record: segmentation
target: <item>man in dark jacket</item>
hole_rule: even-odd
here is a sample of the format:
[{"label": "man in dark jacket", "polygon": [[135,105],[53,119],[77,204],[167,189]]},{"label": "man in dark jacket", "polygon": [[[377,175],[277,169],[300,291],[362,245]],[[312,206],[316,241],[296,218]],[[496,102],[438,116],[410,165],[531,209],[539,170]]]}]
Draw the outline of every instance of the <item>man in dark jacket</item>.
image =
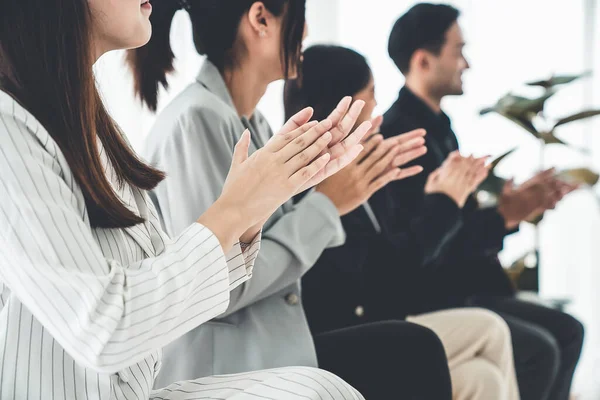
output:
[{"label": "man in dark jacket", "polygon": [[[519,223],[554,206],[570,189],[552,177],[552,171],[543,172],[518,188],[508,185],[500,197],[497,208],[480,209],[475,199],[470,199],[460,211],[424,193],[427,177],[439,168],[450,153],[459,148],[449,117],[440,108],[442,97],[462,94],[462,74],[469,66],[462,52],[465,43],[458,23],[459,11],[447,5],[420,4],[415,6],[397,21],[390,36],[389,54],[407,80],[395,102],[385,115],[381,131],[386,137],[417,128],[426,128],[428,153],[415,162],[425,168],[422,174],[404,181],[393,183],[369,200],[378,220],[384,222],[388,237],[396,232],[413,235],[406,243],[425,243],[417,238],[427,229],[446,232],[436,246],[422,250],[421,285],[414,284],[405,313],[410,314],[463,305],[484,306],[501,314],[510,326],[514,344],[517,372],[523,399],[540,398],[528,395],[538,371],[528,371],[527,360],[543,353],[548,358],[545,367],[553,382],[547,389],[548,399],[568,400],[572,378],[580,355],[583,339],[583,327],[576,319],[562,312],[518,300],[498,258],[505,236],[518,229]],[[370,265],[390,262],[389,254],[371,252]],[[440,215],[434,227],[423,226],[419,220],[429,215]]]}]

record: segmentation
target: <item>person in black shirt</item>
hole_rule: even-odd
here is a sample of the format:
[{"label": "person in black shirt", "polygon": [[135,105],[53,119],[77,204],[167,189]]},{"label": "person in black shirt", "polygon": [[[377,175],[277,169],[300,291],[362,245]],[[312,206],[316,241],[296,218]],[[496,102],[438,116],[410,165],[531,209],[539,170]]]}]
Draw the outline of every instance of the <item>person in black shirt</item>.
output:
[{"label": "person in black shirt", "polygon": [[[424,259],[422,266],[429,274],[414,291],[420,293],[422,301],[413,304],[409,313],[467,305],[483,306],[502,314],[511,329],[518,377],[523,399],[568,400],[573,375],[581,353],[584,329],[581,323],[571,316],[555,310],[516,299],[514,290],[498,259],[505,236],[518,229],[519,223],[554,207],[564,196],[576,188],[553,178],[554,170],[541,173],[517,188],[508,183],[499,199],[497,207],[481,209],[472,196],[461,209],[448,207],[447,216],[428,228],[447,231],[443,245],[434,258]],[[387,221],[392,232],[412,232],[408,228],[418,222],[415,218],[433,213],[444,205],[434,202],[424,191],[429,175],[435,172],[459,146],[449,118],[439,106],[445,96],[463,94],[462,73],[470,67],[463,54],[464,40],[458,21],[459,11],[448,5],[417,4],[396,22],[389,39],[389,55],[407,79],[397,100],[385,114],[381,132],[386,137],[419,127],[427,130],[426,143],[429,153],[414,162],[424,168],[424,172],[417,176],[388,186],[385,192],[377,193],[370,201],[378,220]]]},{"label": "person in black shirt", "polygon": [[[456,152],[428,182],[426,190],[433,201],[440,205],[434,214],[424,216],[415,227],[420,233],[415,241],[408,233],[390,233],[385,220],[377,221],[366,197],[362,207],[341,218],[348,238],[343,246],[326,250],[303,278],[303,303],[315,342],[320,366],[338,372],[347,359],[362,359],[361,354],[369,352],[369,338],[351,349],[339,345],[339,332],[358,331],[361,327],[404,320],[429,328],[439,336],[447,355],[452,383],[452,397],[457,400],[512,400],[520,398],[508,325],[496,314],[484,309],[464,308],[408,316],[405,311],[416,300],[404,295],[415,292],[410,287],[419,283],[421,243],[428,243],[426,253],[434,258],[446,232],[435,228],[434,221],[462,205],[488,173],[484,158],[462,157]],[[371,70],[363,56],[349,49],[337,46],[312,46],[305,51],[301,79],[287,81],[285,91],[285,114],[291,114],[309,104],[314,105],[314,117],[329,114],[338,96],[349,96],[366,103],[360,118],[361,123],[370,120],[375,106],[374,81]],[[423,366],[423,348],[413,346],[414,338],[397,335],[386,342],[380,339],[378,346],[404,350],[397,353],[399,363],[408,367],[420,399],[439,379],[435,364],[426,367],[425,381],[417,373]],[[366,140],[364,153],[338,177],[327,183],[328,193],[346,197],[350,182],[355,182],[358,169],[379,151],[384,143],[381,135],[374,134]],[[420,166],[404,167],[405,163],[397,162],[405,176],[414,176]],[[375,364],[387,371],[383,359]],[[382,121],[378,116],[373,121],[375,126]],[[398,262],[377,262],[383,259],[396,260]]]}]

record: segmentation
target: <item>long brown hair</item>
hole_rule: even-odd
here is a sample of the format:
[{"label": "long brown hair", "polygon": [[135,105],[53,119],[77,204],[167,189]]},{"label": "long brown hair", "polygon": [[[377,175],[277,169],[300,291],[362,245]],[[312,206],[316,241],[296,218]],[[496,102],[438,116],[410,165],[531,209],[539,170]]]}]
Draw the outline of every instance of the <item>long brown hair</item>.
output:
[{"label": "long brown hair", "polygon": [[[128,62],[133,72],[135,83],[135,93],[151,111],[156,111],[158,102],[158,94],[160,86],[168,88],[167,75],[173,71],[174,54],[170,44],[170,33],[172,21],[176,12],[183,7],[189,13],[193,29],[193,37],[196,49],[200,55],[205,55],[221,72],[235,62],[234,48],[241,19],[257,0],[157,0],[154,4],[154,12],[151,17],[154,32],[150,42],[144,47],[129,51]],[[290,71],[299,64],[305,23],[305,0],[261,0],[265,7],[275,16],[285,15],[282,27],[282,62],[285,78],[289,76]]]},{"label": "long brown hair", "polygon": [[104,172],[96,139],[100,140],[121,184],[125,182],[145,190],[153,189],[164,177],[163,173],[146,165],[137,157],[108,113],[102,102],[96,86],[92,68],[94,59],[91,38],[92,18],[88,0],[0,0],[0,86],[7,91],[42,123],[62,151],[84,195],[91,224],[95,227],[129,227],[144,221],[129,210],[114,192]]}]

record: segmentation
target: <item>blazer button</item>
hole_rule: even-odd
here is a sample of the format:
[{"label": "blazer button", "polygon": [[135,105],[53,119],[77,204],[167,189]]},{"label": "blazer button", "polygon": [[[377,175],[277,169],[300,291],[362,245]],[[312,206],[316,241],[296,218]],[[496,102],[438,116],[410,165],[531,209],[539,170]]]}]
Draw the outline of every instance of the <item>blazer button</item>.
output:
[{"label": "blazer button", "polygon": [[299,302],[299,296],[294,293],[291,293],[287,295],[285,299],[288,305],[294,306],[298,304]]},{"label": "blazer button", "polygon": [[359,317],[363,317],[364,315],[364,307],[359,305],[359,306],[356,307],[355,311],[355,315]]}]

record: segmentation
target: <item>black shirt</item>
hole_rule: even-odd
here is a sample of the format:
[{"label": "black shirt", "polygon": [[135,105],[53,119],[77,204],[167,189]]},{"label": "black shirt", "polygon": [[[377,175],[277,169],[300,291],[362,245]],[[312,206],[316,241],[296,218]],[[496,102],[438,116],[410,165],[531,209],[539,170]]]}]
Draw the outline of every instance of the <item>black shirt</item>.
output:
[{"label": "black shirt", "polygon": [[480,294],[511,294],[512,288],[497,258],[506,232],[503,219],[495,209],[479,210],[475,200],[471,198],[462,210],[448,196],[440,194],[424,195],[424,188],[427,176],[441,165],[448,155],[458,148],[458,142],[452,130],[450,120],[444,113],[437,114],[406,88],[402,88],[398,99],[385,115],[382,133],[388,137],[419,128],[427,129],[426,144],[429,152],[414,163],[424,167],[424,172],[416,177],[393,183],[376,193],[369,201],[381,229],[377,231],[363,207],[341,218],[348,237],[345,245],[325,251],[315,266],[303,277],[303,301],[312,331],[317,333],[371,321],[404,318],[408,315],[464,305],[470,296]]}]

